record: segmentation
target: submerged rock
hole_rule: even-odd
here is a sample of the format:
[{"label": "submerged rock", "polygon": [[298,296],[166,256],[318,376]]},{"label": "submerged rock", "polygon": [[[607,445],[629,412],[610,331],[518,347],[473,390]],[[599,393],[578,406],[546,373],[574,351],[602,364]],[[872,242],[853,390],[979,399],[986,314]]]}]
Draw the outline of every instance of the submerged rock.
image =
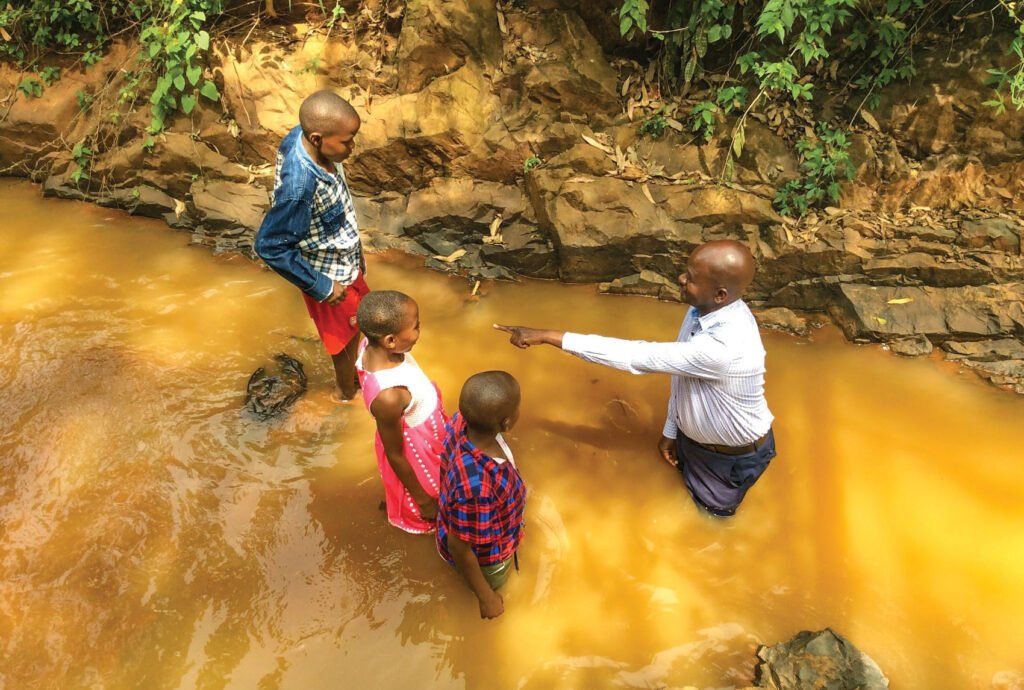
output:
[{"label": "submerged rock", "polygon": [[307,380],[301,362],[284,353],[277,353],[274,358],[278,365],[280,373],[275,376],[268,376],[263,367],[257,368],[250,377],[247,385],[245,406],[252,413],[258,417],[265,420],[285,411],[307,390]]},{"label": "submerged rock", "polygon": [[761,646],[756,654],[761,661],[756,669],[757,687],[773,690],[883,690],[889,687],[889,682],[875,662],[842,636],[827,627],[819,632],[802,631],[789,640],[769,647]]}]

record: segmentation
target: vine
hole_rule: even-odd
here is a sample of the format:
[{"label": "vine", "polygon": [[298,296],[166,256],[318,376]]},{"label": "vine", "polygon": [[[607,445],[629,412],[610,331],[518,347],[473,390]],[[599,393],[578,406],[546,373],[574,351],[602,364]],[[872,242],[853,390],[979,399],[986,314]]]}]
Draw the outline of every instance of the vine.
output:
[{"label": "vine", "polygon": [[[109,0],[103,3],[92,0],[28,0],[17,4],[9,3],[0,13],[0,57],[12,60],[25,70],[51,55],[76,57],[87,68],[99,61],[105,48],[115,36],[126,34],[137,35],[141,47],[136,70],[127,72],[119,94],[121,103],[133,103],[140,96],[149,98],[151,119],[147,132],[155,134],[165,129],[169,117],[178,112],[190,115],[201,97],[213,101],[220,100],[216,84],[204,75],[204,57],[210,47],[210,36],[206,28],[213,18],[223,12],[223,0]],[[44,88],[60,78],[60,69],[54,65],[39,68],[37,76],[24,79],[18,89],[27,98],[41,96]],[[82,109],[87,111],[88,103],[80,97]],[[139,92],[142,85],[146,86],[146,93]]]}]

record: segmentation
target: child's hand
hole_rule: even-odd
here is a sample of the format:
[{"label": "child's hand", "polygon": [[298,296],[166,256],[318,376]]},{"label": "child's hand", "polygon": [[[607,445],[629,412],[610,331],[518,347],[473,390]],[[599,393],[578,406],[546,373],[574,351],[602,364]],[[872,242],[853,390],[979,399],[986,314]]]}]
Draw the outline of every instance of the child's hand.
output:
[{"label": "child's hand", "polygon": [[423,502],[417,501],[421,517],[424,521],[431,522],[436,520],[438,508],[438,499],[434,497],[429,497]]},{"label": "child's hand", "polygon": [[492,590],[491,594],[480,598],[479,605],[481,618],[486,619],[492,619],[502,615],[504,611],[503,600],[500,594]]},{"label": "child's hand", "polygon": [[338,282],[334,282],[331,294],[328,297],[325,301],[328,305],[336,305],[345,300],[347,293],[347,286]]}]

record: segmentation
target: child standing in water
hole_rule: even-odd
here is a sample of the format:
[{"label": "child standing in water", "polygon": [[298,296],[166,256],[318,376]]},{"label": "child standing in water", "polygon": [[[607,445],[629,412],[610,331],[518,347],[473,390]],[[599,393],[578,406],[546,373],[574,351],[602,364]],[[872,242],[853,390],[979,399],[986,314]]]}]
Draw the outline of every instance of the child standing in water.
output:
[{"label": "child standing in water", "polygon": [[357,313],[358,326],[365,336],[355,366],[367,408],[376,421],[375,449],[384,486],[388,519],[395,526],[413,534],[434,531],[436,522],[440,453],[443,448],[443,434],[448,419],[444,411],[439,389],[422,371],[410,353],[420,334],[418,303],[400,291],[370,291],[360,302]]},{"label": "child standing in water", "polygon": [[436,542],[440,555],[461,573],[477,597],[482,618],[496,618],[504,612],[503,599],[497,591],[505,584],[513,566],[516,551],[522,538],[525,486],[502,434],[513,427],[519,416],[520,390],[516,379],[504,371],[490,371],[474,375],[467,380],[461,392],[458,413],[454,415],[446,431],[442,464]]}]

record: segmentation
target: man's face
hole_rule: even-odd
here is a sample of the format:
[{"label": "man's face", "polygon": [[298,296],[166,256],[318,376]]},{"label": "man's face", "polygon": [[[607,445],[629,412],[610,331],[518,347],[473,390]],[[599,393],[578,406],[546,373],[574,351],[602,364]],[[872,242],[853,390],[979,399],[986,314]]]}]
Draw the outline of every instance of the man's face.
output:
[{"label": "man's face", "polygon": [[333,163],[340,163],[347,159],[354,150],[354,139],[360,128],[361,122],[358,116],[347,117],[339,120],[331,133],[327,134],[314,133],[310,138],[312,142],[326,159]]},{"label": "man's face", "polygon": [[712,280],[707,264],[702,258],[698,248],[691,256],[683,272],[678,278],[682,289],[682,297],[683,301],[698,309],[703,315],[717,307],[716,294],[718,287]]}]

